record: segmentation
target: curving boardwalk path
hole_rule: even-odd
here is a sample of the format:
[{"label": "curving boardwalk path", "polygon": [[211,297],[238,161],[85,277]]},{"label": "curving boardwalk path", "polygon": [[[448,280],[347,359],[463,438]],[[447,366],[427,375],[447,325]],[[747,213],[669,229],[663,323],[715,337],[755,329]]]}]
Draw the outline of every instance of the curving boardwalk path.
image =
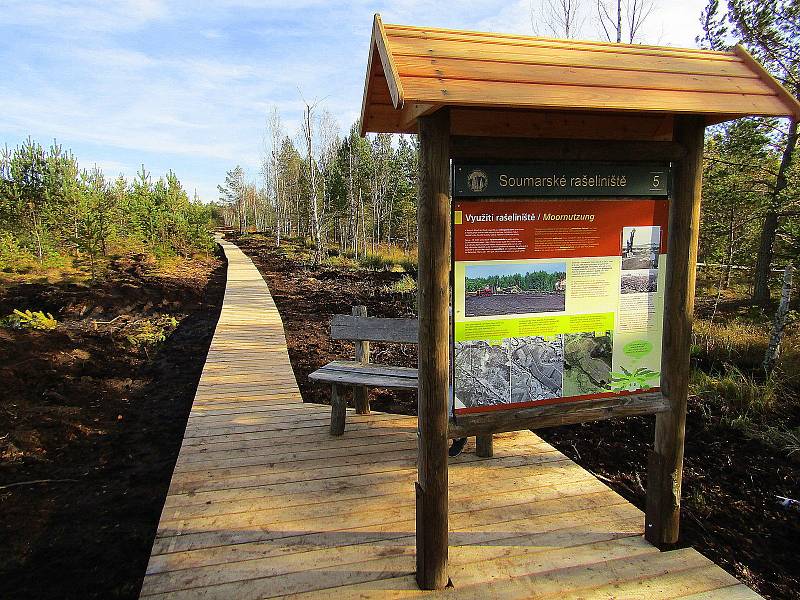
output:
[{"label": "curving boardwalk path", "polygon": [[250,260],[234,245],[221,241],[229,262],[224,305],[196,395],[141,592],[141,598],[213,598],[235,600],[290,596],[294,598],[406,598],[417,597],[478,598],[677,598],[733,600],[760,597],[693,549],[661,553],[642,539],[643,514],[572,461],[528,431],[496,437],[494,459],[480,459],[469,449],[450,464],[450,573],[455,589],[424,593],[414,583],[414,481],[416,477],[416,419],[386,414],[348,415],[345,435],[337,439],[328,434],[330,406],[302,403],[288,357],[282,323],[267,286]]}]

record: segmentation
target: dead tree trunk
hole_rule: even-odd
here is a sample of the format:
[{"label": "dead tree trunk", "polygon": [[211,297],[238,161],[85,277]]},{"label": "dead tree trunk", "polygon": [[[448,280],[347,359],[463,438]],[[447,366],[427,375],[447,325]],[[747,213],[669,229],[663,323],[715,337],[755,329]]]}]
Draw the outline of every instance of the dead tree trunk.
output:
[{"label": "dead tree trunk", "polygon": [[775,316],[772,333],[770,339],[763,363],[764,370],[769,377],[780,354],[780,347],[786,326],[792,287],[793,266],[789,262],[785,268],[781,298],[779,306]]}]

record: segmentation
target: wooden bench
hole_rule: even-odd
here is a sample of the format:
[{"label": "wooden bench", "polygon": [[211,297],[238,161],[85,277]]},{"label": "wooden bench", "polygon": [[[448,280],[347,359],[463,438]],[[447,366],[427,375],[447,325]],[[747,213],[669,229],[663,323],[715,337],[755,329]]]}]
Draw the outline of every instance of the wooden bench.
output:
[{"label": "wooden bench", "polygon": [[[354,403],[357,414],[369,414],[368,388],[383,388],[416,390],[418,386],[417,369],[371,363],[370,358],[370,342],[380,342],[418,344],[418,320],[405,318],[382,318],[368,317],[366,307],[354,306],[351,315],[334,315],[331,324],[331,339],[351,341],[355,342],[355,361],[339,360],[327,364],[309,375],[310,380],[331,383],[331,399],[332,409],[330,431],[332,435],[339,436],[345,431],[346,401],[341,387],[349,386],[353,388]],[[478,436],[477,444],[479,456],[492,456],[492,434]]]}]

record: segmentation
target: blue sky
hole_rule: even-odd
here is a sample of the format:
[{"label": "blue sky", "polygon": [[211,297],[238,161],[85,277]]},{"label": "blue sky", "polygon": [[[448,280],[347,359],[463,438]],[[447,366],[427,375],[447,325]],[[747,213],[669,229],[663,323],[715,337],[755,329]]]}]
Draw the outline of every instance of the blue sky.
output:
[{"label": "blue sky", "polygon": [[[4,69],[0,82],[0,144],[17,145],[29,135],[45,144],[54,139],[73,150],[84,168],[97,164],[111,177],[121,173],[131,177],[143,162],[155,177],[173,168],[189,191],[207,201],[217,199],[216,185],[224,180],[225,171],[240,163],[253,181],[259,181],[259,161],[267,112],[274,106],[280,110],[287,133],[296,135],[304,98],[331,111],[343,133],[358,116],[373,12],[381,12],[384,22],[534,34],[531,18],[542,0],[463,0],[459,2],[408,0],[388,2],[325,2],[313,0],[228,0],[181,2],[162,0],[5,0],[0,11],[0,59]],[[649,20],[644,38],[645,42],[693,47],[704,0],[660,1]],[[582,38],[600,39],[589,17],[582,30]],[[587,10],[595,4],[586,0]]]},{"label": "blue sky", "polygon": [[552,263],[543,263],[529,264],[531,263],[500,265],[474,265],[466,267],[465,276],[468,278],[478,278],[494,276],[512,275],[518,273],[523,274],[541,271],[548,273],[566,273],[566,263],[562,262],[554,262]]}]

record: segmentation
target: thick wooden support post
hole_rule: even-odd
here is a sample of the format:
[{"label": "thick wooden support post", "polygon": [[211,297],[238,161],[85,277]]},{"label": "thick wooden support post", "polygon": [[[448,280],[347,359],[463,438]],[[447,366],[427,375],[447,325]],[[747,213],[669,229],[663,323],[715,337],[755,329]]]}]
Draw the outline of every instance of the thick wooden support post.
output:
[{"label": "thick wooden support post", "polygon": [[673,197],[670,208],[666,273],[661,385],[663,394],[669,402],[669,411],[657,414],[654,450],[649,457],[645,537],[655,545],[672,544],[678,541],[685,426],[690,368],[690,349],[693,314],[702,176],[702,156],[704,140],[704,121],[701,116],[676,117],[674,139],[686,148],[686,157],[676,164]]},{"label": "thick wooden support post", "polygon": [[[368,390],[366,386],[353,386],[354,406],[358,414],[370,414]],[[368,341],[355,341],[355,360],[364,364],[370,363],[370,345]],[[367,317],[367,310],[366,306],[354,306],[352,309],[352,315],[358,317]]]},{"label": "thick wooden support post", "polygon": [[476,438],[476,455],[480,457],[493,457],[493,434],[488,434],[486,435],[478,435]]},{"label": "thick wooden support post", "polygon": [[448,403],[449,387],[449,277],[451,244],[450,223],[449,111],[443,109],[431,115],[419,118],[419,167],[420,187],[418,217],[419,266],[418,271],[419,347],[418,428],[418,480],[417,484],[416,579],[421,589],[443,589],[448,583],[447,567],[448,557]]},{"label": "thick wooden support post", "polygon": [[331,386],[331,402],[332,408],[330,428],[331,435],[340,436],[343,434],[345,426],[346,408],[346,401],[342,393],[342,388],[335,384]]}]

